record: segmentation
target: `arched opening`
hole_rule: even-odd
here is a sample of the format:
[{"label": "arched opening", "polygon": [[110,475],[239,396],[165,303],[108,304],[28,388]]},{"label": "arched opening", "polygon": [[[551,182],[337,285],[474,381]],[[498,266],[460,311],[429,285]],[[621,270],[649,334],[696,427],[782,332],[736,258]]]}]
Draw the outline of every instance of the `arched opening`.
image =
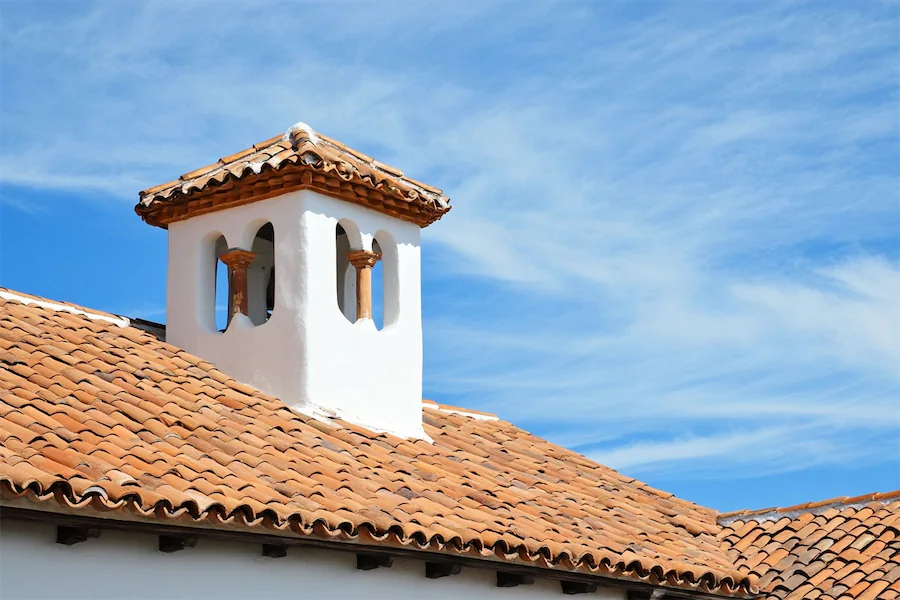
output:
[{"label": "arched opening", "polygon": [[215,329],[220,332],[224,332],[227,328],[231,318],[230,309],[231,303],[229,300],[229,274],[228,267],[218,258],[227,251],[227,243],[224,236],[219,236],[213,245],[214,252],[213,257],[215,264],[214,296]]},{"label": "arched opening", "polygon": [[251,250],[255,256],[247,271],[248,316],[254,325],[260,325],[268,321],[272,316],[275,306],[276,271],[275,266],[275,233],[272,223],[264,223],[257,231],[253,239]]},{"label": "arched opening", "polygon": [[265,223],[258,227],[250,244],[250,250],[243,248],[229,248],[226,239],[220,235],[213,245],[215,265],[214,322],[215,331],[224,332],[229,326],[237,312],[245,313],[254,325],[261,325],[271,318],[275,303],[275,274],[274,229],[271,223]]},{"label": "arched opening", "polygon": [[399,297],[400,291],[398,246],[392,235],[384,230],[376,232],[372,248],[381,253],[381,259],[376,266],[378,270],[378,276],[373,270],[373,306],[376,323],[379,329],[389,327],[398,321],[400,312],[400,304]]},{"label": "arched opening", "polygon": [[[384,284],[383,261],[379,259],[372,268],[371,279],[371,296],[372,318],[377,330],[381,330],[384,325]],[[381,247],[377,240],[373,240],[373,251],[380,254],[382,253]]]},{"label": "arched opening", "polygon": [[356,278],[355,269],[351,264],[348,258],[348,253],[352,250],[348,233],[340,222],[336,226],[336,295],[338,308],[347,320],[353,324],[356,320]]}]

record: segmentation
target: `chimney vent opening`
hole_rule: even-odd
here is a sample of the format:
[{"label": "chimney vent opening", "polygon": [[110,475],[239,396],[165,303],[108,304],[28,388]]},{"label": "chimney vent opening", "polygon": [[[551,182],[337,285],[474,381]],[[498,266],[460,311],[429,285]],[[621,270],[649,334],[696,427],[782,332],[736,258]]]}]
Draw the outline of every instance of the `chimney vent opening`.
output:
[{"label": "chimney vent opening", "polygon": [[227,243],[224,237],[220,235],[214,244],[215,269],[214,290],[214,297],[215,327],[218,332],[224,332],[227,328],[231,318],[230,310],[229,308],[231,304],[229,296],[229,271],[227,266],[223,261],[218,258],[228,251]]},{"label": "chimney vent opening", "polygon": [[251,249],[255,257],[248,270],[248,283],[249,317],[254,325],[262,325],[270,319],[275,309],[275,293],[276,279],[275,256],[275,234],[273,224],[268,222],[259,227],[253,240]]},{"label": "chimney vent opening", "polygon": [[[377,330],[382,330],[384,323],[384,291],[383,260],[378,260],[372,268],[371,277],[371,317]],[[382,255],[381,247],[376,239],[372,241],[373,252]]]},{"label": "chimney vent opening", "polygon": [[239,248],[229,248],[225,237],[220,235],[213,245],[216,259],[214,284],[215,290],[214,296],[215,326],[217,331],[221,333],[227,330],[237,312],[245,314],[253,325],[261,325],[267,322],[273,314],[275,303],[275,272],[274,229],[271,223],[267,222],[258,227],[252,241],[250,250]]},{"label": "chimney vent opening", "polygon": [[[356,305],[356,272],[348,257],[352,249],[347,230],[339,222],[336,226],[335,234],[336,262],[336,296],[338,308],[348,322],[353,323],[357,320]],[[352,229],[348,223],[348,229]]]}]

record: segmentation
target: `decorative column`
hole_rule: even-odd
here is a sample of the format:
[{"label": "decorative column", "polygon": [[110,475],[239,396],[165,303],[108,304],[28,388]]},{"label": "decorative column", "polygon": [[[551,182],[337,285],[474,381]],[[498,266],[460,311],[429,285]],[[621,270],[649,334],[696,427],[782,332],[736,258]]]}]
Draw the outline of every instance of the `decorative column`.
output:
[{"label": "decorative column", "polygon": [[373,266],[381,259],[382,254],[378,252],[362,250],[356,250],[348,253],[348,259],[352,265],[356,268],[356,283],[357,303],[356,320],[365,319],[371,319],[372,310],[371,293],[371,274]]},{"label": "decorative column", "polygon": [[234,314],[240,313],[249,316],[248,301],[247,269],[256,257],[255,253],[239,249],[230,249],[218,258],[229,268],[229,310],[228,315],[229,323]]}]

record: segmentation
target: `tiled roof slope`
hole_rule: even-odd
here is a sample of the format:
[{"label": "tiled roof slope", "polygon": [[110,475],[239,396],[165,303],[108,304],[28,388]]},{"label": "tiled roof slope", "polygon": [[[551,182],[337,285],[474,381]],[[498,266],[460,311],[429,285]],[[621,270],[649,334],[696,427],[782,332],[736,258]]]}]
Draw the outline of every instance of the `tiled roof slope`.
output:
[{"label": "tiled roof slope", "polygon": [[4,496],[132,512],[144,516],[224,523],[309,536],[405,545],[413,548],[510,561],[714,593],[742,595],[753,591],[752,580],[738,573],[718,543],[715,513],[654,489],[497,419],[476,418],[428,403],[424,405],[425,430],[434,442],[405,440],[336,421],[323,421],[297,414],[276,399],[229,378],[208,363],[137,328],[91,317],[69,306],[63,311],[0,296],[0,489]]},{"label": "tiled roof slope", "polygon": [[742,572],[758,576],[760,585],[770,599],[869,600],[894,600],[900,597],[900,490],[886,494],[876,494],[854,498],[843,498],[780,509],[722,514],[719,519],[724,528],[719,536]]},{"label": "tiled roof slope", "polygon": [[301,189],[311,189],[377,210],[417,224],[423,227],[437,220],[450,209],[449,200],[441,190],[406,177],[402,171],[382,163],[337,141],[315,132],[303,124],[297,124],[286,132],[168,182],[143,191],[135,210],[149,224],[165,227],[171,222]]}]

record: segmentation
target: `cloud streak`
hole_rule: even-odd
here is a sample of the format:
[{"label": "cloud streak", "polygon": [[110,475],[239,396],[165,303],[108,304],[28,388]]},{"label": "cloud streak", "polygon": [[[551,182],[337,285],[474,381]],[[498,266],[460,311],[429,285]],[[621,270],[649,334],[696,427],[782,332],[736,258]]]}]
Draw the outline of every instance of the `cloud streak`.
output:
[{"label": "cloud streak", "polygon": [[[128,206],[139,190],[209,162],[302,120],[449,192],[456,206],[444,220],[426,231],[426,391],[431,397],[490,410],[632,473],[728,473],[738,464],[748,473],[764,474],[852,460],[889,462],[892,454],[859,440],[900,437],[900,248],[897,241],[898,144],[896,10],[888,6],[834,7],[803,3],[636,6],[569,4],[564,12],[547,5],[405,6],[403,10],[276,4],[267,12],[236,5],[214,15],[202,4],[148,3],[135,12],[104,3],[76,15],[12,16],[2,24],[4,55],[24,57],[19,65],[4,65],[5,77],[32,88],[4,95],[5,142],[0,155],[0,182],[22,186],[107,194]],[[53,84],[53,96],[36,92]]]}]

